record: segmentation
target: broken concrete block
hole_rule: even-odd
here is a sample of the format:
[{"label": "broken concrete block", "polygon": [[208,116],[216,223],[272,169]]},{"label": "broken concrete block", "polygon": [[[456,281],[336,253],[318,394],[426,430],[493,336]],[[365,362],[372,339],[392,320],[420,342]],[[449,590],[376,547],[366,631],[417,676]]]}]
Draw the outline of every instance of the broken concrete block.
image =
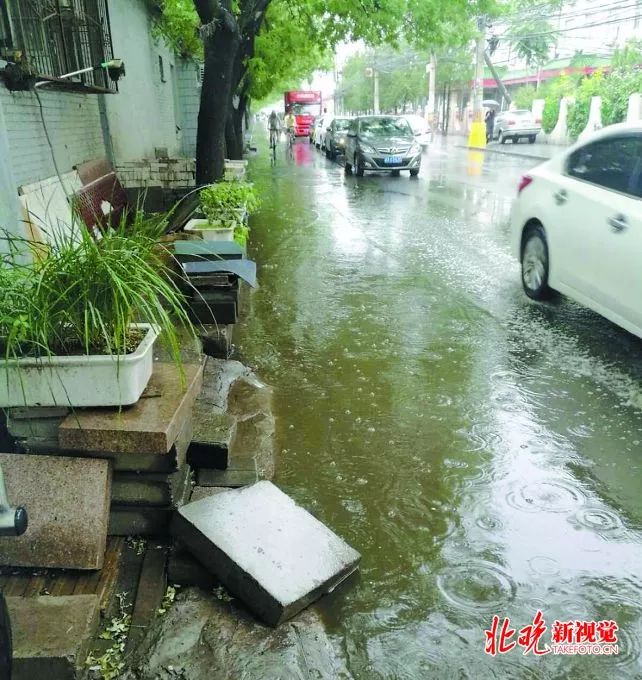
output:
[{"label": "broken concrete block", "polygon": [[215,577],[182,546],[174,546],[168,559],[167,570],[167,576],[169,584],[177,584],[187,586],[196,586],[205,590],[210,590],[219,585]]},{"label": "broken concrete block", "polygon": [[229,591],[239,597],[260,618],[270,625],[275,626],[293,616],[319,597],[333,589],[359,566],[360,555],[329,529],[270,482],[262,481],[248,487],[217,494],[182,507],[175,514],[172,523],[172,532],[221,582]]},{"label": "broken concrete block", "polygon": [[54,456],[39,456],[20,454],[0,454],[0,464],[4,473],[9,497],[12,503],[26,507],[30,523],[24,536],[0,539],[0,565],[78,569],[98,569],[102,567],[106,543],[111,481],[110,463],[106,460],[88,459]]},{"label": "broken concrete block", "polygon": [[33,680],[44,678],[51,680],[76,680],[85,661],[90,644],[99,622],[99,598],[95,595],[75,595],[71,596],[8,597],[7,602],[12,626],[14,655],[12,680]]},{"label": "broken concrete block", "polygon": [[157,362],[148,386],[143,397],[131,407],[122,409],[91,409],[79,410],[67,417],[59,428],[59,440],[61,449],[100,452],[108,454],[167,454],[177,439],[185,421],[189,417],[193,404],[201,389],[203,365],[184,364],[185,380],[183,385],[178,367],[174,364]]}]

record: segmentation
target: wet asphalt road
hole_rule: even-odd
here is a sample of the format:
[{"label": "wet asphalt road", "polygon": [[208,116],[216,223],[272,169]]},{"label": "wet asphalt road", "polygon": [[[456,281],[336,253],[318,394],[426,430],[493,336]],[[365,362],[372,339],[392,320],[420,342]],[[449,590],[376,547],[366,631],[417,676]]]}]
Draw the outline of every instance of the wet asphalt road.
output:
[{"label": "wet asphalt road", "polygon": [[[270,167],[264,136],[258,135],[259,153],[250,164],[250,175],[262,192],[263,207],[252,223],[251,254],[259,264],[261,288],[251,298],[251,312],[240,327],[238,354],[274,386],[279,448],[277,483],[363,553],[360,578],[317,605],[353,677],[365,680],[437,678],[642,678],[641,636],[642,508],[642,342],[571,301],[562,299],[545,305],[529,302],[520,289],[518,265],[510,255],[508,215],[519,177],[536,161],[492,154],[485,155],[436,144],[425,155],[420,177],[350,177],[301,139],[290,162],[281,151],[275,168]],[[518,630],[531,622],[539,608],[548,627],[540,642],[550,644],[552,621],[615,619],[618,626],[618,656],[524,656],[522,646],[494,658],[484,654],[485,633],[495,613]]]}]

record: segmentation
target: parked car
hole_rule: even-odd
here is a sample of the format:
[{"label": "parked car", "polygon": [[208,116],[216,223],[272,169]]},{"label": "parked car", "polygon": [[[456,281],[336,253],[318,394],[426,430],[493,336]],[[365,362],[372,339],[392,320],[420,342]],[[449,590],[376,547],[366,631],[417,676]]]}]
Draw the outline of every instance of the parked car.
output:
[{"label": "parked car", "polygon": [[535,121],[531,112],[527,110],[516,110],[512,111],[506,111],[497,115],[495,119],[493,136],[496,137],[500,144],[504,144],[510,138],[515,144],[518,140],[526,137],[531,144],[535,143],[537,136],[541,131],[541,124]]},{"label": "parked car", "polygon": [[406,119],[399,116],[380,115],[378,116],[363,116],[352,119],[347,134],[345,162],[345,170],[349,175],[354,167],[357,176],[363,176],[365,172],[391,172],[398,176],[401,170],[409,170],[411,176],[417,176],[420,170],[422,148],[416,141],[411,127]]},{"label": "parked car", "polygon": [[337,155],[345,153],[346,142],[347,138],[347,133],[350,123],[350,118],[334,118],[330,125],[326,128],[325,145],[326,156],[331,160],[335,160]]},{"label": "parked car", "polygon": [[569,296],[642,338],[642,269],[640,262],[642,243],[642,122],[607,127],[553,159],[538,166],[522,178],[512,214],[512,249],[521,264],[523,288],[529,297],[538,300],[548,298],[554,290]]},{"label": "parked car", "polygon": [[418,115],[404,115],[405,118],[412,128],[416,141],[424,148],[428,146],[432,141],[432,131],[429,123],[425,119]]},{"label": "parked car", "polygon": [[312,143],[314,143],[317,149],[321,149],[324,139],[326,126],[327,128],[333,117],[326,115],[320,117],[316,119],[315,123],[312,129]]}]

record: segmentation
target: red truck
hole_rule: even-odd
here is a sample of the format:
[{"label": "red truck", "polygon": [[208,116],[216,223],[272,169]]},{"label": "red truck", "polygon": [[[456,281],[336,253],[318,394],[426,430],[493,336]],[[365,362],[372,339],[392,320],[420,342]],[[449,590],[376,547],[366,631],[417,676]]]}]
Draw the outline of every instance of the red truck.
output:
[{"label": "red truck", "polygon": [[285,91],[284,96],[285,112],[292,111],[295,115],[296,121],[295,134],[297,137],[302,136],[309,136],[315,119],[322,114],[322,96],[320,91]]}]

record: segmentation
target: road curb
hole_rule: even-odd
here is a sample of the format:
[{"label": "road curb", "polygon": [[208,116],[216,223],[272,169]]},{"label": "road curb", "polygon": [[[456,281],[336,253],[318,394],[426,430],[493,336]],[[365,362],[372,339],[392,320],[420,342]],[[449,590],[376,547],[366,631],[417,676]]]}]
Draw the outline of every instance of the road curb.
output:
[{"label": "road curb", "polygon": [[551,157],[532,154],[514,152],[485,147],[472,146],[461,144],[454,144],[458,148],[479,151],[514,157],[525,158],[534,160],[547,161],[551,159]]}]

